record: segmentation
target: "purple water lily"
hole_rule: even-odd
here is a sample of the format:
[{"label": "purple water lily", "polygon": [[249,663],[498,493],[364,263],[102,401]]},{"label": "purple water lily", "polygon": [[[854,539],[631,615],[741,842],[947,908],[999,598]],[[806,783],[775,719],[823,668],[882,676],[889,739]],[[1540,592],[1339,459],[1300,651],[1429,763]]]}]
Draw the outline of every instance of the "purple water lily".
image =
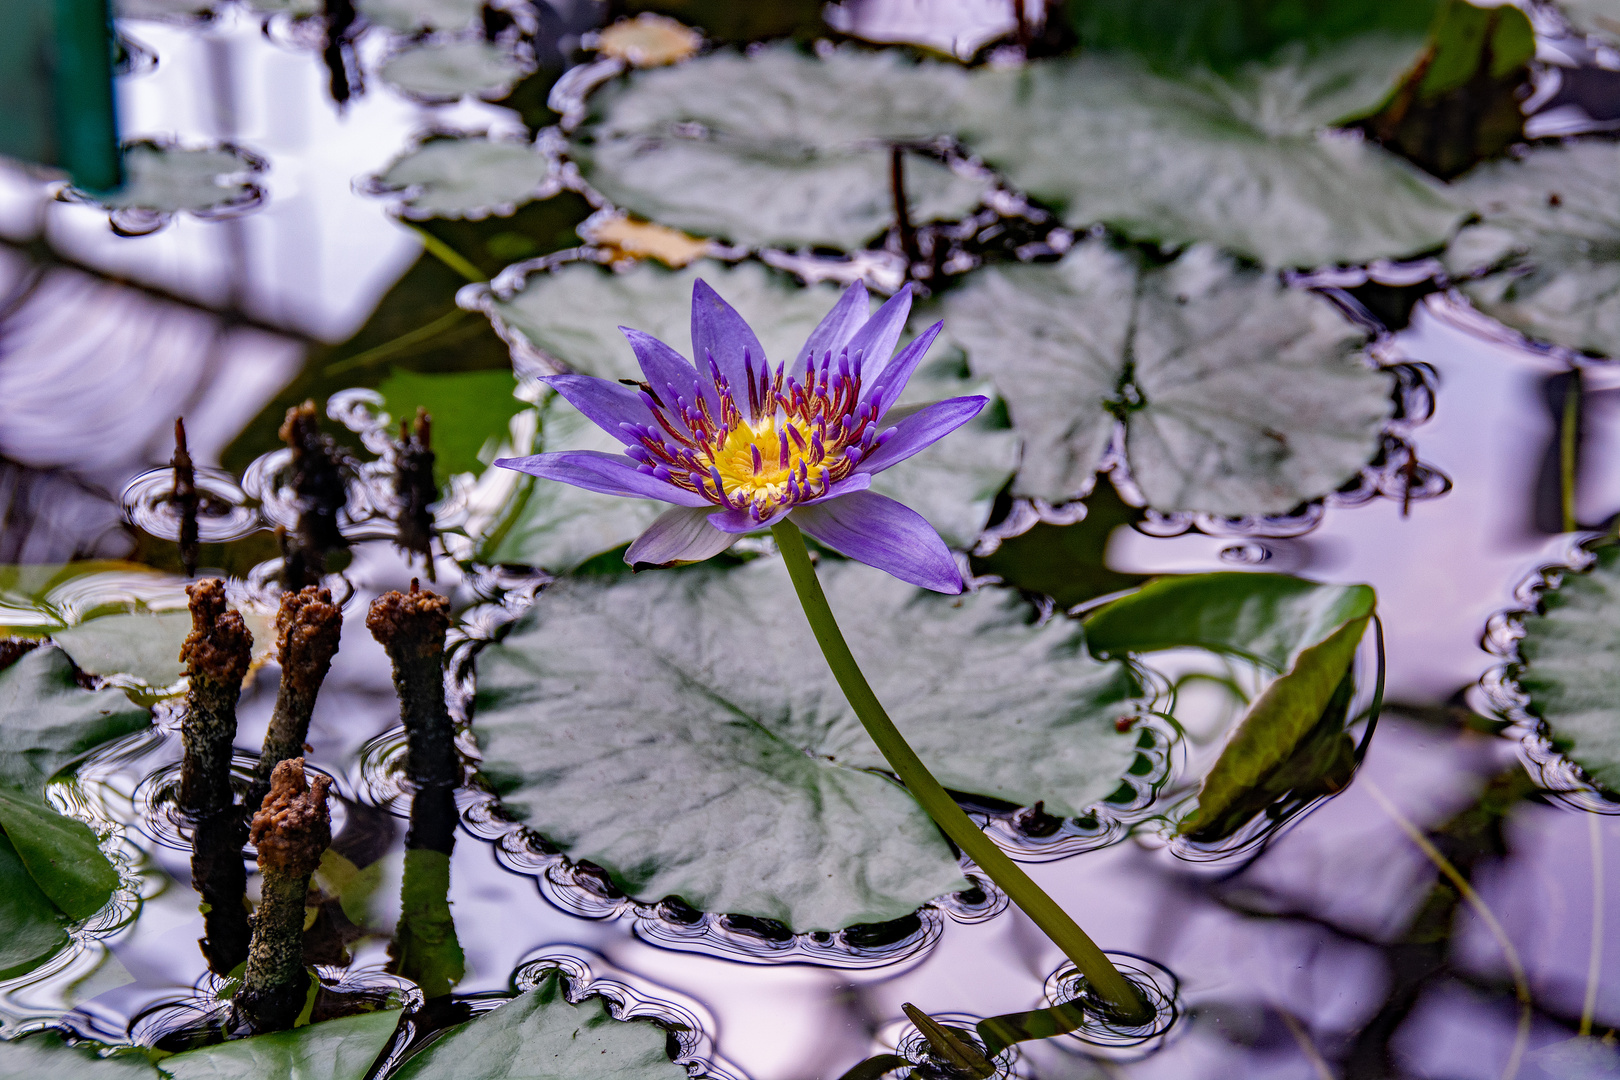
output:
[{"label": "purple water lily", "polygon": [[906,288],[873,313],[863,284],[848,287],[792,361],[771,367],[757,337],[738,313],[700,279],[694,286],[691,333],[697,367],[650,335],[623,327],[646,379],[637,386],[569,373],[544,380],[592,421],[625,444],[623,455],[589,451],[557,452],[496,461],[499,465],[606,494],[674,503],[628,548],[627,563],[668,565],[704,560],[725,550],[745,533],[767,528],[784,518],[832,549],[919,586],[954,595],[963,589],[959,568],[941,538],[915,510],[869,490],[872,476],[921,451],[975,416],[987,402],[985,397],[952,398],[909,411],[886,427],[895,402],[943,325],[936,323],[895,355],[912,300]]}]

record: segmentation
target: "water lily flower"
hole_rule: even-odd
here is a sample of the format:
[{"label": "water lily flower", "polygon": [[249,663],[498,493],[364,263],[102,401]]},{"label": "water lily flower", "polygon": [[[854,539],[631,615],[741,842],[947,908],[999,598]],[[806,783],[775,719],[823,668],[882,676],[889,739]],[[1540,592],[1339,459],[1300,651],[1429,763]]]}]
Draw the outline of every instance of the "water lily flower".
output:
[{"label": "water lily flower", "polygon": [[623,327],[645,378],[639,385],[567,373],[543,380],[625,447],[621,454],[576,450],[497,460],[495,464],[605,494],[673,503],[627,550],[626,562],[666,566],[704,560],[726,550],[744,534],[767,528],[786,518],[825,546],[916,585],[952,595],[964,588],[958,566],[939,534],[913,509],[869,490],[872,476],[920,452],[978,414],[988,399],[976,396],[945,400],[912,410],[893,406],[942,327],[938,322],[895,354],[912,302],[907,288],[872,313],[863,284],[848,287],[793,360],[771,366],[757,337],[740,315],[701,279],[694,286],[691,331],[696,364],[646,333]]}]

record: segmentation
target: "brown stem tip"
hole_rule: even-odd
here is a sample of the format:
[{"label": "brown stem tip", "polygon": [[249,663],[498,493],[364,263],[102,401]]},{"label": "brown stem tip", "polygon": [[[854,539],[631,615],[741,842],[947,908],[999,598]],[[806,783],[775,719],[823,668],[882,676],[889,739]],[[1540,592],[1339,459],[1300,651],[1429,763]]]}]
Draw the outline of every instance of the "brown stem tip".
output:
[{"label": "brown stem tip", "polygon": [[289,591],[282,594],[276,620],[278,635],[278,660],[283,676],[292,691],[311,700],[315,697],[339,646],[342,618],[342,609],[333,604],[329,589],[307,586],[297,591]]},{"label": "brown stem tip", "polygon": [[413,579],[409,594],[391,590],[374,600],[368,612],[366,626],[394,659],[441,659],[446,636],[450,623],[448,598],[430,591],[421,590],[418,581]]},{"label": "brown stem tip", "polygon": [[187,665],[187,674],[193,678],[200,676],[220,684],[240,684],[251,664],[252,636],[240,614],[228,608],[223,579],[211,578],[186,585],[193,627],[182,645],[179,659]]},{"label": "brown stem tip", "polygon": [[326,799],[331,779],[317,774],[312,783],[306,784],[303,757],[282,761],[274,770],[269,794],[253,817],[250,829],[250,839],[257,849],[260,869],[267,877],[306,878],[318,867],[322,854],[331,843],[330,817]]}]

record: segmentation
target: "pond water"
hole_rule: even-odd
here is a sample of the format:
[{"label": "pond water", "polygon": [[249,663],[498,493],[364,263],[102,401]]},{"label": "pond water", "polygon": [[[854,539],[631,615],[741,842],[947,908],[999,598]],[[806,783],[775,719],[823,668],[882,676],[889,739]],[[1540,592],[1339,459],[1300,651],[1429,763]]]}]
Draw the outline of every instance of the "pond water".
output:
[{"label": "pond water", "polygon": [[[924,511],[978,590],[932,615],[824,551],[822,574],[898,719],[960,713],[941,745],[1011,780],[945,786],[1095,940],[1162,993],[1158,1030],[1123,1036],[1104,1025],[1020,1044],[997,1059],[998,1074],[1040,1078],[1620,1078],[1620,826],[1613,774],[1618,623],[1576,589],[1604,587],[1620,499],[1620,379],[1610,362],[1620,177],[1609,133],[1620,114],[1620,58],[1599,4],[1526,7],[1535,38],[1506,76],[1485,65],[1449,90],[1470,109],[1508,87],[1517,167],[1563,152],[1610,157],[1545,165],[1560,191],[1507,214],[1432,156],[1461,112],[1439,112],[1428,149],[1380,129],[1416,58],[1459,46],[1380,15],[1371,35],[1257,45],[1255,67],[1176,54],[1167,70],[1078,42],[1116,8],[925,1],[658,6],[708,34],[643,21],[627,46],[600,29],[640,9],[575,0],[329,4],[141,1],[121,9],[120,114],[132,180],[126,196],[96,196],[0,163],[0,636],[55,639],[78,669],[54,694],[107,690],[153,722],[91,746],[41,790],[48,805],[91,824],[119,875],[110,901],[0,985],[0,1034],[27,1047],[52,1029],[93,1046],[182,1049],[228,1010],[228,974],[210,972],[193,873],[194,823],[177,809],[185,688],[173,652],[189,627],[170,454],[181,416],[201,491],[201,576],[223,576],[259,650],[237,706],[236,767],[244,786],[278,700],[273,627],[286,547],[307,509],[276,429],[306,397],[345,452],[341,554],[322,581],[342,607],[342,641],[314,707],[304,760],[332,782],[332,845],[309,898],[305,959],[325,932],[339,953],[310,960],[328,994],[406,1006],[357,1067],[339,1054],[300,1076],[534,1076],[474,1045],[458,1066],[444,1031],[560,974],[572,1001],[595,997],[674,1032],[666,1052],[693,1077],[833,1080],[880,1053],[913,1061],[864,1075],[950,1076],[902,1005],[959,1028],[1070,998],[1061,950],[970,865],[968,888],[826,924],[636,891],[654,871],[581,855],[624,822],[652,863],[793,846],[777,822],[639,808],[636,776],[581,796],[544,767],[575,734],[535,751],[522,733],[565,718],[504,704],[514,666],[595,689],[643,680],[648,726],[611,729],[617,750],[684,720],[683,683],[650,674],[690,637],[737,635],[724,654],[692,653],[704,701],[814,727],[792,754],[860,758],[809,680],[736,672],[803,620],[736,614],[718,595],[772,596],[775,545],[749,537],[711,569],[619,573],[621,548],[653,519],[644,502],[575,501],[489,464],[494,456],[597,447],[542,374],[637,375],[613,327],[640,326],[682,350],[691,275],[710,279],[780,360],[855,279],[886,297],[906,285],[948,335],[914,381],[915,402],[984,391],[999,399],[956,445],[882,489]],[[1330,762],[1284,747],[1292,773],[1221,837],[1185,825],[1240,716],[1281,671],[1206,648],[1133,649],[1117,747],[1094,735],[1074,761],[1124,755],[1073,807],[1021,725],[1061,666],[1022,637],[996,662],[988,630],[950,630],[1005,603],[1012,635],[1060,634],[1152,577],[1245,571],[1374,588],[1378,600],[1335,723],[1305,725],[1337,746]],[[416,579],[451,599],[447,696],[469,767],[433,931],[461,950],[445,994],[401,972],[402,926],[427,916],[407,880],[430,814],[410,780],[391,660],[366,626],[370,603]],[[429,559],[398,545],[395,424],[428,410],[438,463]],[[1585,215],[1576,244],[1509,237],[1516,262],[1465,267],[1467,230],[1509,229],[1567,200]],[[1253,129],[1229,146],[1185,115],[1227,108]],[[1237,178],[1229,202],[1165,178],[1179,169]],[[724,778],[711,772],[643,777],[659,799]],[[1150,165],[1095,165],[1117,138]],[[75,1061],[28,1075],[93,1075],[108,1062]],[[1562,275],[1542,308],[1524,282]],[[786,871],[755,854],[763,894]],[[0,709],[44,708],[15,688]],[[1420,174],[1373,136],[1450,179]],[[247,899],[263,899],[250,849]]]}]

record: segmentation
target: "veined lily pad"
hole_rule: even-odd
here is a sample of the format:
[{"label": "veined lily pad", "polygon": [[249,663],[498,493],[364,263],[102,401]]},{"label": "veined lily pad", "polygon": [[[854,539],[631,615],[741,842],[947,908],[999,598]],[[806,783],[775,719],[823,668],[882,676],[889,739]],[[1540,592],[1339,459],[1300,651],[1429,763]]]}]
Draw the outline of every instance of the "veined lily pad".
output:
[{"label": "veined lily pad", "polygon": [[117,872],[99,848],[95,835],[83,822],[68,817],[34,799],[0,787],[0,828],[34,881],[55,906],[72,919],[81,921],[96,913],[106,903],[119,883]]},{"label": "veined lily pad", "polygon": [[552,972],[537,987],[451,1031],[408,1060],[394,1076],[396,1080],[658,1080],[685,1080],[688,1073],[668,1057],[666,1031],[647,1020],[614,1020],[599,997],[572,1004],[565,997],[560,977]]},{"label": "veined lily pad", "polygon": [[[752,262],[733,266],[705,260],[676,273],[644,263],[618,275],[588,264],[568,264],[549,274],[534,275],[516,295],[493,304],[493,313],[540,351],[582,373],[613,379],[643,377],[618,326],[640,329],[684,352],[689,350],[690,302],[694,280],[705,279],[759,331],[762,345],[773,363],[793,356],[839,294],[833,286],[797,287],[787,278]],[[979,418],[927,450],[873,478],[872,490],[905,500],[930,521],[953,547],[970,547],[987,520],[993,499],[1017,466],[1017,440],[990,409]],[[595,494],[556,483],[537,483],[498,544],[485,558],[565,570],[592,555],[632,541],[667,506]],[[558,400],[542,407],[540,450],[618,450],[619,444]],[[899,407],[988,390],[965,376],[958,359],[941,350],[911,381]],[[949,484],[937,482],[943,472],[952,478]]]},{"label": "veined lily pad", "polygon": [[481,0],[357,0],[356,6],[359,12],[372,22],[400,33],[413,33],[425,30],[456,31],[472,25],[478,18],[483,5]]},{"label": "veined lily pad", "polygon": [[[728,570],[705,566],[626,577],[565,579],[548,589],[506,638],[480,653],[474,727],[483,755],[482,771],[514,814],[573,857],[599,864],[629,895],[652,903],[672,894],[701,909],[776,919],[798,930],[831,929],[896,918],[963,884],[955,860],[938,830],[904,790],[874,772],[886,767],[817,652],[783,566],[774,559]],[[1009,591],[987,590],[956,599],[918,590],[863,565],[828,558],[820,570],[825,590],[859,660],[902,731],[945,787],[1073,815],[1111,794],[1135,759],[1137,736],[1116,731],[1115,719],[1131,711],[1138,687],[1126,667],[1089,659],[1078,626],[1062,619],[1035,626],[1028,605]]]},{"label": "veined lily pad", "polygon": [[526,143],[494,140],[478,137],[431,140],[395,160],[374,181],[378,189],[404,191],[403,205],[407,214],[414,217],[477,218],[493,213],[506,214],[539,194],[548,172],[548,162]]},{"label": "veined lily pad", "polygon": [[1594,565],[1587,571],[1565,573],[1558,588],[1549,590],[1542,596],[1542,613],[1526,616],[1519,651],[1523,664],[1516,681],[1529,698],[1529,710],[1546,721],[1551,738],[1593,781],[1611,791],[1620,791],[1620,700],[1614,692],[1620,650],[1620,547],[1610,545],[1597,548]]},{"label": "veined lily pad", "polygon": [[1416,55],[1409,41],[1374,34],[1316,54],[1284,49],[1275,60],[1247,65],[1226,79],[1199,72],[1177,80],[1153,74],[1136,61],[1117,56],[1091,55],[978,73],[963,118],[968,143],[1022,190],[1058,206],[1070,225],[1105,224],[1131,237],[1172,246],[1206,241],[1275,267],[1306,267],[1408,256],[1441,246],[1463,215],[1436,183],[1396,156],[1356,136],[1323,129],[1374,110]]},{"label": "veined lily pad", "polygon": [[[858,248],[894,223],[890,146],[928,141],[952,131],[955,111],[967,76],[955,66],[913,63],[898,54],[841,49],[823,59],[780,45],[747,56],[722,51],[672,67],[637,72],[597,92],[590,118],[574,139],[573,152],[589,182],[615,203],[656,222],[745,244]],[[980,202],[987,188],[983,181],[958,175],[932,158],[910,154],[905,164],[909,214],[917,222],[960,217]]]},{"label": "veined lily pad", "polygon": [[1444,255],[1448,269],[1475,307],[1529,336],[1576,349],[1620,356],[1620,169],[1620,144],[1598,140],[1532,149],[1521,159],[1484,163],[1453,184],[1455,195],[1477,210],[1481,220],[1461,230]]},{"label": "veined lily pad", "polygon": [[1233,516],[1280,513],[1335,490],[1373,457],[1391,408],[1389,379],[1355,356],[1366,335],[1321,297],[1282,286],[1273,276],[1241,268],[1206,247],[1195,247],[1169,266],[1145,270],[1130,256],[1095,238],[1079,245],[1057,264],[988,268],[945,301],[947,331],[966,348],[971,370],[992,380],[1005,398],[1025,453],[1014,491],[1056,502],[1074,498],[1088,484],[1122,415],[1129,466],[1150,505],[1164,511],[1189,510]]},{"label": "veined lily pad", "polygon": [[1322,777],[1290,768],[1302,750],[1309,750],[1312,765],[1354,765],[1344,727],[1353,687],[1349,669],[1373,614],[1377,596],[1368,585],[1324,585],[1281,575],[1228,572],[1159,579],[1095,612],[1085,623],[1091,650],[1101,657],[1191,646],[1240,657],[1279,675],[1249,707],[1202,783],[1196,808],[1181,822],[1180,831],[1202,841],[1227,837],[1276,799],[1305,791],[1316,795]]},{"label": "veined lily pad", "polygon": [[454,100],[467,94],[494,98],[503,97],[529,70],[507,50],[482,41],[449,41],[417,45],[397,53],[382,64],[377,74],[388,84],[412,96],[432,101]]}]

